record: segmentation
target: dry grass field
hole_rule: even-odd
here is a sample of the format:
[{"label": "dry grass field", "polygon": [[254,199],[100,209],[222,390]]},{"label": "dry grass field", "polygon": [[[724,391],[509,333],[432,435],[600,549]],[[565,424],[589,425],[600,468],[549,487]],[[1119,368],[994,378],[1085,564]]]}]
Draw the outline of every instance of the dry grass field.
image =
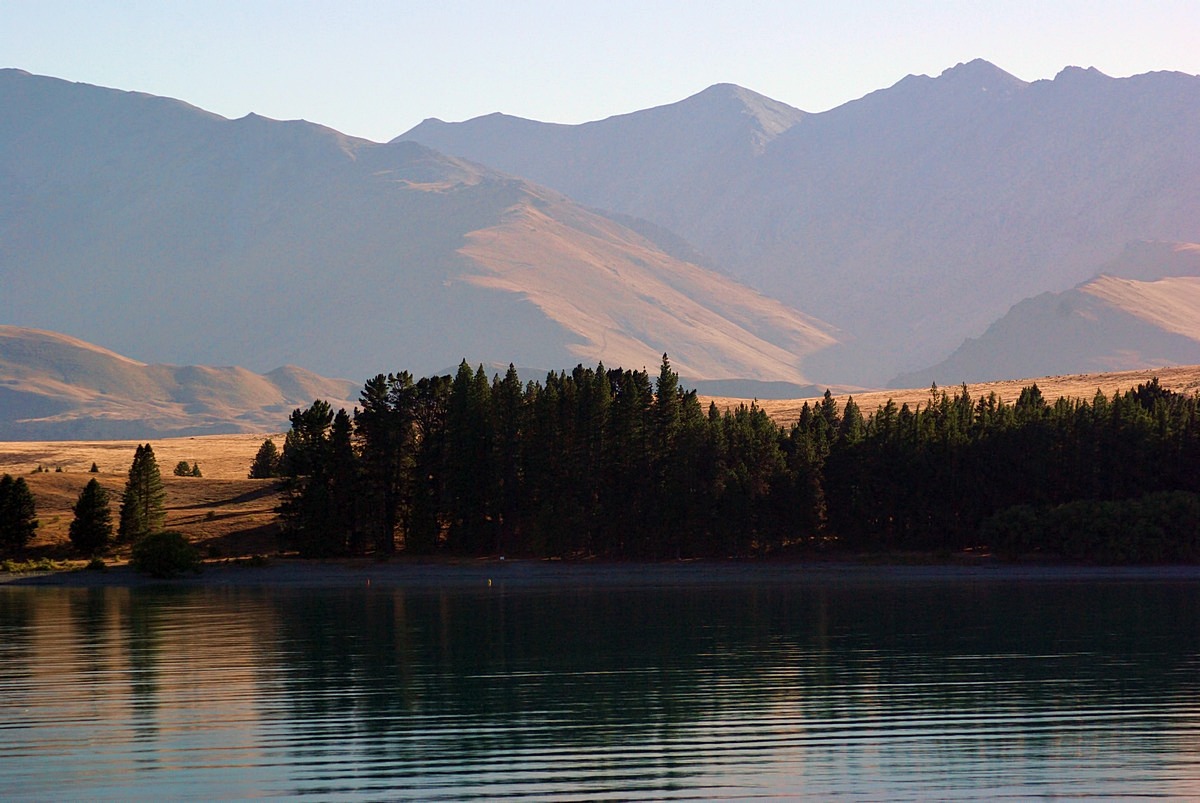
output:
[{"label": "dry grass field", "polygon": [[[1061,397],[1090,400],[1098,390],[1110,397],[1115,392],[1128,390],[1157,377],[1163,387],[1180,393],[1193,394],[1200,391],[1200,365],[1107,373],[1068,375],[968,384],[968,391],[974,399],[993,393],[1010,404],[1016,401],[1022,388],[1036,383],[1044,396],[1051,402]],[[930,388],[853,392],[833,390],[840,408],[851,395],[865,415],[872,413],[891,398],[898,407],[906,403],[913,409],[918,404],[929,404]],[[811,404],[820,401],[820,397],[805,399],[783,400],[761,400],[756,403],[779,423],[786,426],[796,421],[805,402]],[[751,403],[749,399],[711,398],[722,408]],[[952,396],[960,389],[954,386],[941,388]],[[710,398],[702,400],[706,408]]]},{"label": "dry grass field", "polygon": [[[275,536],[275,508],[278,504],[278,487],[275,481],[247,479],[249,467],[264,438],[272,437],[281,448],[283,435],[234,435],[151,440],[166,488],[167,528],[181,530],[209,558],[272,553],[278,549]],[[0,472],[24,476],[35,498],[40,526],[28,550],[31,556],[61,558],[71,555],[68,532],[77,495],[88,481],[95,477],[110,494],[114,525],[118,519],[120,498],[138,442],[134,441],[84,441],[76,442],[0,442]],[[200,464],[202,478],[172,476],[173,467],[181,460]],[[100,473],[88,473],[93,462],[97,464]],[[116,558],[125,557],[127,549],[117,549]],[[41,465],[44,473],[32,473]]]}]

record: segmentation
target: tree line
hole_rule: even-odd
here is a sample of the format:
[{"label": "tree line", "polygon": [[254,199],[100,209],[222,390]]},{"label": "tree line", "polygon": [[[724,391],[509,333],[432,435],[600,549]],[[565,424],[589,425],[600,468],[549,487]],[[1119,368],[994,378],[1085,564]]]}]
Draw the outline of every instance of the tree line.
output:
[{"label": "tree line", "polygon": [[583,367],[523,383],[511,366],[502,378],[461,363],[456,374],[415,379],[407,372],[376,376],[365,384],[355,411],[334,410],[323,400],[293,412],[282,453],[265,442],[251,474],[285,476],[281,516],[286,543],[309,556],[453,553],[640,559],[746,556],[815,551],[954,551],[985,547],[1011,556],[1035,553],[1105,561],[1200,560],[1200,430],[1196,397],[1172,393],[1154,381],[1113,397],[1047,402],[1034,384],[1009,405],[994,394],[972,399],[965,385],[950,394],[933,386],[928,401],[911,407],[890,402],[865,415],[851,397],[841,408],[828,392],[816,405],[805,404],[795,425],[781,428],[757,405],[703,409],[694,390],[684,390],[665,354],[656,380],[645,371]]}]

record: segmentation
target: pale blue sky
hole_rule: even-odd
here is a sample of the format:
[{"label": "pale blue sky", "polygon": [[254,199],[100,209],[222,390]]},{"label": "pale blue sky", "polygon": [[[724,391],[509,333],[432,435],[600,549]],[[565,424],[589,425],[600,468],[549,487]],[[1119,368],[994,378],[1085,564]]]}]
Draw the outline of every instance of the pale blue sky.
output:
[{"label": "pale blue sky", "polygon": [[809,111],[821,111],[895,83],[909,73],[935,75],[959,62],[982,57],[1027,81],[1053,77],[1064,65],[1093,66],[1114,77],[1164,69],[1200,74],[1200,3],[1195,0],[1021,0],[962,2],[762,2],[716,3],[627,0],[587,3],[533,0],[440,2],[212,0],[208,2],[0,0],[0,64],[67,79],[175,97],[231,118],[253,111],[277,119],[303,118],[375,140],[387,140],[430,116],[456,121],[495,111],[555,122],[581,122],[679,100],[717,82],[733,82]]}]

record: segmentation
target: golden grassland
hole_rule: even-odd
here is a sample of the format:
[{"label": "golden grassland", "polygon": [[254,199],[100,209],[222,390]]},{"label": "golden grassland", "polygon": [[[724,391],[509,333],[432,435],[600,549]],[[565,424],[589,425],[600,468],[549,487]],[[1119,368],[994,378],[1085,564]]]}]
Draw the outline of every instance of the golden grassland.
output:
[{"label": "golden grassland", "polygon": [[[166,490],[166,527],[182,531],[208,558],[274,553],[277,549],[275,509],[280,499],[277,481],[248,479],[248,470],[262,441],[269,436],[282,448],[282,434],[237,434],[151,440]],[[93,477],[110,493],[114,527],[118,520],[120,500],[138,441],[90,441],[68,442],[37,441],[33,442],[0,442],[0,472],[24,476],[35,499],[40,526],[28,549],[31,555],[61,558],[71,554],[68,532],[78,494]],[[199,464],[203,477],[174,477],[172,470],[180,460]],[[115,550],[118,560],[127,556],[128,547]],[[96,474],[88,472],[94,462],[100,470]],[[45,471],[33,474],[40,465]]]},{"label": "golden grassland", "polygon": [[[1023,388],[1036,383],[1045,398],[1052,402],[1060,397],[1091,400],[1098,390],[1108,397],[1157,378],[1164,388],[1189,395],[1200,392],[1200,365],[1103,373],[1065,375],[967,384],[967,389],[974,400],[993,393],[1009,404],[1015,402]],[[898,407],[906,403],[913,409],[917,404],[926,405],[930,400],[930,388],[914,389],[847,391],[834,389],[834,396],[840,408],[851,395],[864,414],[870,414],[891,399]],[[755,402],[778,422],[785,426],[796,422],[805,401],[811,405],[820,401],[820,397],[804,399],[780,400],[760,400]],[[752,399],[713,398],[720,408],[732,407],[742,403],[751,404]],[[951,396],[960,391],[961,385],[942,388]],[[706,397],[702,400],[706,407],[710,399]]]},{"label": "golden grassland", "polygon": [[[279,501],[278,482],[246,478],[257,449],[268,436],[282,448],[282,433],[204,436],[151,440],[166,488],[167,528],[180,530],[209,557],[234,557],[277,552],[275,509]],[[74,504],[82,487],[94,477],[111,493],[114,526],[118,515],[120,498],[138,441],[0,442],[0,472],[24,476],[35,498],[40,526],[28,550],[30,555],[61,558],[71,556],[68,534]],[[1036,383],[1049,400],[1063,396],[1090,400],[1098,390],[1109,396],[1157,377],[1165,388],[1185,393],[1200,392],[1200,366],[1065,376],[971,384],[967,388],[975,399],[993,392],[1009,403],[1014,402],[1023,387]],[[898,404],[927,404],[931,394],[925,389],[837,393],[839,406],[852,394],[864,413],[871,413],[890,398]],[[785,426],[795,420],[804,401],[812,403],[820,399],[757,402],[774,418]],[[199,463],[203,477],[173,477],[172,471],[177,462]],[[712,398],[722,408],[752,400]],[[116,551],[117,560],[127,555],[127,546]],[[95,462],[100,472],[88,473]],[[959,388],[947,387],[951,395]],[[46,471],[33,473],[40,466]]]}]

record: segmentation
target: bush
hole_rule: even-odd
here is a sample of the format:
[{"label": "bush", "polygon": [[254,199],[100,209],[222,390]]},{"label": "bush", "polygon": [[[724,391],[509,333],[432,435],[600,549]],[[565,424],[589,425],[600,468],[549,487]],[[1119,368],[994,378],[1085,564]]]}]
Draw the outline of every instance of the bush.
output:
[{"label": "bush", "polygon": [[159,578],[171,578],[187,572],[199,573],[201,564],[199,553],[179,531],[163,531],[146,536],[134,545],[131,556],[131,564],[135,570]]}]

